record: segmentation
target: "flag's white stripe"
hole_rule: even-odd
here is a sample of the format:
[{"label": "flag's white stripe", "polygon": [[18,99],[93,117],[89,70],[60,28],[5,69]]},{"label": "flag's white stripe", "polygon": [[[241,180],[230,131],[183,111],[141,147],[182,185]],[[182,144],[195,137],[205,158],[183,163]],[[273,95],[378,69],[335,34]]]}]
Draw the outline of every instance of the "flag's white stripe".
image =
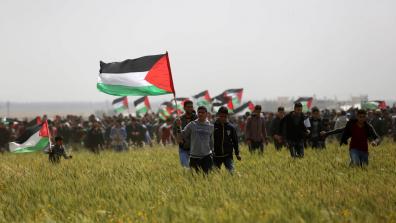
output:
[{"label": "flag's white stripe", "polygon": [[116,109],[123,107],[124,107],[124,106],[123,102],[121,102],[113,104],[113,108]]},{"label": "flag's white stripe", "polygon": [[17,150],[23,149],[27,147],[32,147],[36,145],[40,140],[43,137],[39,136],[39,134],[40,131],[37,131],[36,133],[31,136],[27,141],[22,144],[19,144],[14,142],[10,142],[9,144],[9,148],[10,152],[13,152]]},{"label": "flag's white stripe", "polygon": [[146,107],[145,103],[143,103],[145,102],[141,103],[136,106],[136,110],[140,110]]},{"label": "flag's white stripe", "polygon": [[120,85],[132,87],[141,87],[152,86],[152,84],[151,84],[145,80],[145,78],[148,73],[149,72],[134,72],[132,73],[118,73],[120,74],[103,73],[99,74],[98,81],[98,83],[101,83],[109,85]]}]

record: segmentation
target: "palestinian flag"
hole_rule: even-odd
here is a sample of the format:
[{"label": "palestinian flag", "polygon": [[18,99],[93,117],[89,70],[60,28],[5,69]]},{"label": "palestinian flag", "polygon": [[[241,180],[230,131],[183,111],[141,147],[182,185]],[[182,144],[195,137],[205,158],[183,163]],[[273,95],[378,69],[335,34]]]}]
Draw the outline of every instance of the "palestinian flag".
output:
[{"label": "palestinian flag", "polygon": [[243,88],[239,88],[241,89],[229,89],[223,92],[223,93],[225,97],[229,97],[232,101],[233,106],[234,108],[240,105],[241,105],[243,92]]},{"label": "palestinian flag", "polygon": [[193,96],[193,97],[196,101],[197,106],[205,106],[209,111],[211,106],[211,101],[212,101],[209,94],[208,90],[206,90],[198,94]]},{"label": "palestinian flag", "polygon": [[174,110],[171,102],[163,102],[160,106],[158,111],[158,115],[160,119],[165,121],[166,120],[171,117]]},{"label": "palestinian flag", "polygon": [[126,96],[125,97],[121,97],[116,99],[112,102],[112,106],[115,112],[118,113],[122,113],[127,110],[128,110],[129,106],[128,105],[128,100]]},{"label": "palestinian flag", "polygon": [[229,111],[230,112],[232,113],[235,107],[232,97],[227,96],[227,95],[224,91],[223,93],[213,98],[212,103],[212,110],[213,112],[217,112],[220,107],[223,106],[227,107]]},{"label": "palestinian flag", "polygon": [[242,116],[246,114],[247,112],[252,113],[254,111],[255,105],[250,101],[246,103],[245,103],[239,107],[235,109],[234,110],[234,115],[238,116]]},{"label": "palestinian flag", "polygon": [[309,112],[311,109],[313,101],[313,98],[311,97],[302,97],[298,98],[295,102],[296,103],[300,102],[303,106],[303,112]]},{"label": "palestinian flag", "polygon": [[377,100],[375,101],[371,101],[363,102],[361,103],[361,107],[362,109],[371,110],[382,109],[386,109],[387,107],[387,105],[385,101]]},{"label": "palestinian flag", "polygon": [[149,100],[147,96],[145,96],[138,99],[139,100],[134,101],[134,104],[136,112],[136,116],[138,117],[142,117],[151,109]]},{"label": "palestinian flag", "polygon": [[188,98],[174,98],[176,99],[172,99],[172,103],[174,107],[174,111],[178,113],[176,114],[182,114],[184,111],[184,102],[190,99]]},{"label": "palestinian flag", "polygon": [[40,124],[37,124],[26,129],[24,133],[18,138],[14,142],[10,142],[9,144],[9,148],[11,152],[18,153],[27,153],[32,152],[41,151],[45,148],[46,148],[49,143],[49,135],[50,135],[48,127],[48,122],[46,121]]},{"label": "palestinian flag", "polygon": [[101,61],[100,64],[100,73],[98,79],[97,86],[98,90],[110,95],[123,96],[133,95],[136,96],[140,95],[143,96],[152,95],[175,94],[168,55],[167,53],[158,55],[146,56],[135,59],[129,59],[121,62],[105,63]]}]

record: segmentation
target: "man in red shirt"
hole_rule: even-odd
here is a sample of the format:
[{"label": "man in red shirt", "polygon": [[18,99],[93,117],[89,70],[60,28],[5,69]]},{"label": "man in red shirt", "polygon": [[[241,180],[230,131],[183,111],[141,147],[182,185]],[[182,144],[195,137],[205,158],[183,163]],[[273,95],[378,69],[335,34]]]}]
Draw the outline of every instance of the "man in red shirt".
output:
[{"label": "man in red shirt", "polygon": [[348,139],[351,138],[349,146],[349,149],[351,161],[351,165],[361,166],[368,165],[368,143],[370,139],[372,146],[378,145],[380,141],[379,137],[372,126],[367,122],[367,112],[364,110],[358,110],[356,115],[356,119],[352,119],[348,121],[345,128],[339,129],[332,131],[326,133],[326,136],[343,132],[342,133],[341,144],[348,144]]}]

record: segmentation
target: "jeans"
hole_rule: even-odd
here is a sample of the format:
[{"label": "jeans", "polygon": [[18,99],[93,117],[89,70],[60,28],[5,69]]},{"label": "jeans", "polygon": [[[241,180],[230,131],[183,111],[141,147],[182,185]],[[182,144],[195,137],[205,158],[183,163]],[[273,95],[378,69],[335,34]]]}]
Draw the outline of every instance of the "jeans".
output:
[{"label": "jeans", "polygon": [[212,155],[209,155],[204,157],[198,158],[190,158],[190,164],[189,162],[190,168],[191,168],[198,172],[201,170],[206,174],[207,174],[212,170],[213,166],[213,162]]},{"label": "jeans", "polygon": [[251,141],[251,144],[249,146],[249,150],[251,153],[255,151],[259,150],[259,153],[263,153],[264,151],[264,145],[262,141],[254,142],[256,141]]},{"label": "jeans", "polygon": [[289,140],[288,145],[290,151],[291,157],[296,158],[303,158],[304,156],[304,142],[302,141],[290,141]]},{"label": "jeans", "polygon": [[184,167],[189,168],[189,151],[184,149],[183,148],[179,146],[179,154],[180,162],[183,168]]},{"label": "jeans", "polygon": [[231,154],[230,156],[222,157],[214,157],[213,160],[214,164],[216,168],[221,169],[222,164],[224,164],[225,168],[231,173],[233,172],[234,168],[233,159]]},{"label": "jeans", "polygon": [[350,165],[359,166],[363,166],[368,165],[368,153],[357,149],[352,149],[354,148],[350,149],[350,155],[351,161]]}]

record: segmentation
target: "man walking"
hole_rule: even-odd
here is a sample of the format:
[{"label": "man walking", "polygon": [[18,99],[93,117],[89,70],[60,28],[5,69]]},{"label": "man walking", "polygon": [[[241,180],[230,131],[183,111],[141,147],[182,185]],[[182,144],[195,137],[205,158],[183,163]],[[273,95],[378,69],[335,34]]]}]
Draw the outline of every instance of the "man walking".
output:
[{"label": "man walking", "polygon": [[304,123],[305,118],[302,112],[303,107],[301,103],[297,102],[294,106],[294,110],[285,116],[281,123],[283,137],[286,141],[288,147],[290,151],[291,157],[296,158],[304,158],[304,138],[309,132],[306,127]]},{"label": "man walking", "polygon": [[345,128],[333,130],[325,134],[328,136],[333,134],[342,133],[341,145],[348,144],[348,139],[351,138],[349,145],[349,150],[351,162],[351,166],[365,166],[369,164],[368,157],[369,156],[368,149],[368,143],[370,139],[372,146],[378,145],[380,141],[380,138],[377,134],[372,126],[368,123],[367,118],[367,112],[364,110],[358,110],[356,117],[356,119],[351,119],[347,124]]},{"label": "man walking", "polygon": [[[179,140],[182,138],[179,134],[180,130],[185,128],[190,122],[195,120],[198,118],[197,117],[194,110],[193,103],[191,100],[188,100],[184,102],[184,108],[185,112],[180,118],[180,119],[176,120],[173,126],[173,133],[179,141],[179,154],[180,162],[182,166],[188,168],[189,166],[189,160],[190,146],[189,141]],[[179,120],[181,121],[181,125],[179,127],[177,123],[178,121]]]},{"label": "man walking", "polygon": [[285,112],[284,107],[278,107],[277,114],[276,112],[276,117],[272,120],[271,125],[271,133],[274,141],[275,149],[279,151],[284,145],[282,137],[281,122],[285,115]]},{"label": "man walking", "polygon": [[[182,141],[186,142],[190,142],[190,155],[189,166],[197,172],[201,170],[207,175],[213,167],[213,163],[212,154],[214,146],[214,142],[213,137],[214,128],[212,124],[207,120],[207,109],[204,105],[197,108],[198,114],[198,119],[189,123],[184,129],[180,131],[182,137]],[[177,121],[177,125],[179,128],[182,126],[182,122],[179,118]]]},{"label": "man walking", "polygon": [[262,109],[260,105],[256,105],[251,115],[247,120],[246,122],[245,133],[246,140],[249,147],[249,151],[252,152],[259,150],[260,153],[263,154],[264,148],[264,143],[266,143],[267,137],[265,122],[265,121],[264,117],[261,117],[261,111]]},{"label": "man walking", "polygon": [[228,109],[225,107],[220,107],[217,113],[217,119],[214,125],[214,154],[213,159],[215,167],[220,169],[223,163],[225,167],[231,174],[234,170],[233,157],[233,152],[235,151],[236,158],[241,161],[241,156],[239,155],[239,151],[238,138],[236,130],[228,121]]}]

